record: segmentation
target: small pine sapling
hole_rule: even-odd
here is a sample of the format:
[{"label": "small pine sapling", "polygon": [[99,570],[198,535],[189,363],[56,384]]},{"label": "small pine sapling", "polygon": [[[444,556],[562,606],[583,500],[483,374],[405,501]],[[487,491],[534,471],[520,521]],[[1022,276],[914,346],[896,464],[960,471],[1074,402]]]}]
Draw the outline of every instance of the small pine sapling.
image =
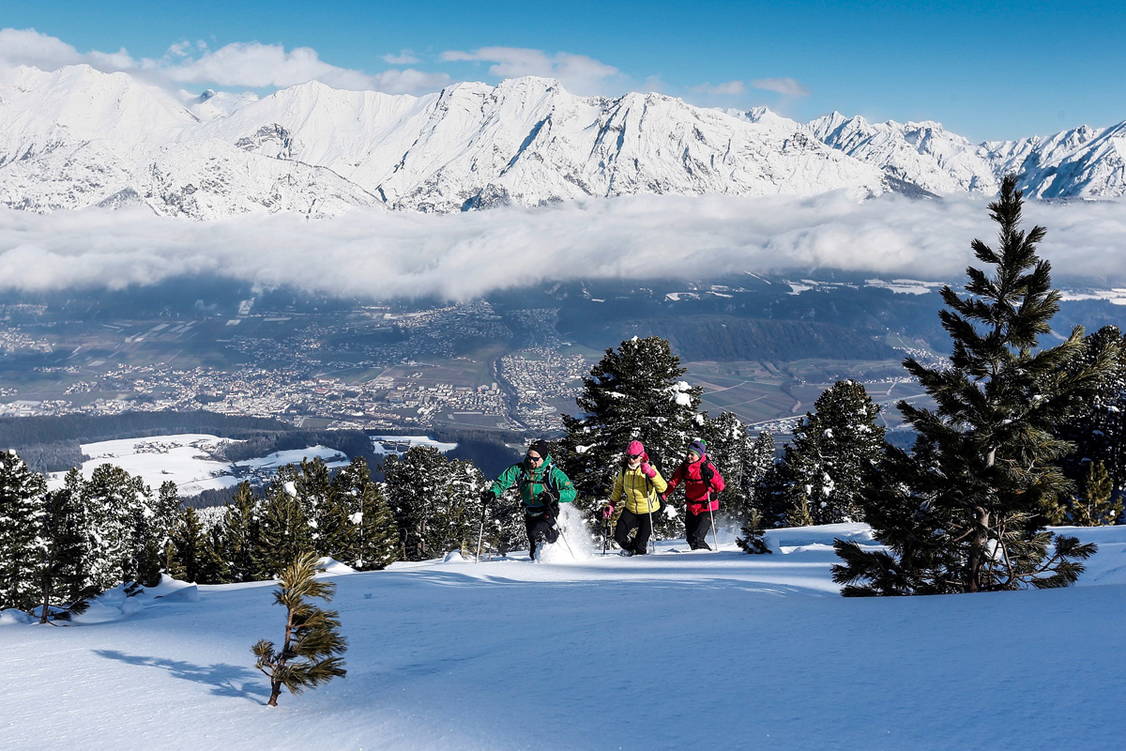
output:
[{"label": "small pine sapling", "polygon": [[324,610],[309,602],[312,597],[331,601],[335,584],[316,579],[318,555],[310,552],[300,555],[282,571],[279,585],[275,592],[275,603],[286,607],[286,620],[281,650],[269,640],[260,640],[250,649],[256,657],[256,666],[270,681],[272,691],[267,705],[275,707],[283,687],[296,694],[346,674],[341,655],[347,648],[346,641],[339,633],[340,623],[337,612]]}]

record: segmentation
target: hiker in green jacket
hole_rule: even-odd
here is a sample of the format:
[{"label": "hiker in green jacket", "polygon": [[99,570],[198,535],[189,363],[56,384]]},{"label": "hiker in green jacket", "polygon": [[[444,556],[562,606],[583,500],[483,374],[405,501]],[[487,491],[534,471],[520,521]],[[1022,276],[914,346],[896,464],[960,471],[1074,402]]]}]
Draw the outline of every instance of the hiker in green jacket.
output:
[{"label": "hiker in green jacket", "polygon": [[495,500],[513,485],[517,486],[524,510],[525,524],[529,542],[529,554],[534,560],[537,545],[541,540],[551,544],[558,539],[559,533],[555,526],[560,503],[572,503],[576,494],[573,484],[563,471],[553,464],[546,441],[538,440],[530,445],[523,461],[506,469],[489,488],[482,492],[482,500],[486,505]]}]

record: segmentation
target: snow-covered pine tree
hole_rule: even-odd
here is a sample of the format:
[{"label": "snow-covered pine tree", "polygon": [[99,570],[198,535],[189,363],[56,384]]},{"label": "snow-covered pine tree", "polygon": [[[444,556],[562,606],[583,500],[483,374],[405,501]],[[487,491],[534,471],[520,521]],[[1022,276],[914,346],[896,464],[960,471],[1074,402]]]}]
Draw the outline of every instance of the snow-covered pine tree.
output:
[{"label": "snow-covered pine tree", "polygon": [[855,543],[838,540],[834,545],[842,561],[832,573],[845,595],[927,594],[1067,586],[1076,580],[1094,549],[1072,537],[1055,536],[1043,529],[1044,510],[1071,487],[1055,463],[1073,447],[1052,433],[1074,413],[1075,405],[1094,397],[1118,355],[1116,344],[1109,344],[1084,367],[1074,367],[1084,347],[1081,327],[1059,346],[1039,350],[1038,338],[1050,332],[1049,321],[1058,308],[1059,293],[1051,288],[1050,265],[1035,254],[1045,230],[1038,226],[1026,232],[1019,228],[1023,200],[1012,175],[1003,179],[999,199],[990,204],[991,217],[1000,225],[1000,246],[996,251],[978,239],[971,244],[978,261],[992,267],[992,273],[970,266],[965,298],[946,286],[941,292],[947,307],[939,315],[954,344],[948,367],[927,367],[910,357],[904,364],[937,403],[933,411],[901,402],[897,405],[919,437],[912,455],[890,447],[884,465],[874,477],[866,505],[867,519],[886,551],[867,551]]},{"label": "snow-covered pine tree", "polygon": [[322,543],[323,534],[320,525],[323,515],[334,512],[328,508],[331,492],[331,482],[327,466],[320,457],[310,460],[304,459],[298,464],[282,467],[277,476],[277,481],[287,485],[298,503],[311,531],[311,546],[308,550],[317,550],[322,556],[328,554]]},{"label": "snow-covered pine tree", "polygon": [[741,517],[740,534],[736,540],[741,549],[750,554],[772,553],[763,538],[769,517],[767,510],[772,483],[768,479],[775,470],[775,458],[776,446],[774,437],[769,431],[763,431],[751,442],[742,476],[744,498],[749,499],[748,504]]},{"label": "snow-covered pine tree", "polygon": [[137,519],[144,505],[143,497],[147,490],[142,480],[132,476],[123,469],[111,464],[102,464],[93,471],[90,478],[82,486],[82,504],[89,523],[88,557],[90,584],[97,591],[103,591],[123,582],[136,580],[137,551],[135,547]]},{"label": "snow-covered pine tree", "polygon": [[81,473],[73,469],[67,473],[63,487],[46,494],[41,536],[44,542],[37,575],[39,590],[38,600],[40,623],[46,623],[53,619],[65,619],[84,610],[89,592],[86,564],[88,533],[84,511],[81,502]]},{"label": "snow-covered pine tree", "polygon": [[315,578],[318,558],[316,553],[309,552],[301,555],[281,570],[279,585],[274,594],[276,603],[286,608],[283,642],[279,650],[271,640],[261,640],[250,648],[256,659],[256,666],[270,681],[272,691],[267,705],[276,706],[283,687],[294,694],[346,675],[342,655],[347,649],[346,640],[341,636],[338,612],[321,609],[309,601],[314,598],[331,601],[336,584]]},{"label": "snow-covered pine tree", "polygon": [[170,535],[173,551],[170,572],[174,579],[196,583],[204,583],[202,575],[207,544],[207,539],[203,526],[195,509],[189,506],[184,508],[180,513],[178,523]]},{"label": "snow-covered pine tree", "polygon": [[[1081,369],[1089,366],[1102,350],[1112,345],[1117,347],[1119,354],[1100,389],[1088,402],[1075,404],[1077,414],[1058,429],[1058,437],[1074,443],[1076,449],[1061,461],[1061,466],[1068,477],[1078,485],[1085,483],[1091,462],[1101,462],[1110,476],[1112,492],[1115,497],[1121,497],[1126,490],[1126,340],[1116,326],[1104,326],[1084,339],[1083,351],[1072,367]],[[1066,504],[1062,504],[1049,515],[1052,523],[1065,524],[1067,516]]]},{"label": "snow-covered pine tree", "polygon": [[[583,381],[582,393],[575,399],[581,416],[562,416],[566,433],[560,443],[559,464],[572,480],[578,492],[576,505],[585,510],[599,506],[608,497],[625,448],[635,438],[643,442],[653,463],[667,479],[682,460],[688,443],[700,433],[703,419],[698,410],[701,390],[681,380],[686,371],[666,340],[658,337],[634,338],[608,350]],[[672,528],[658,524],[658,532]]]},{"label": "snow-covered pine tree", "polygon": [[42,557],[45,541],[42,536],[45,508],[46,483],[42,476],[34,472],[12,451],[0,451],[0,608],[18,608],[26,611],[34,606],[39,596],[39,583],[36,576],[38,564]]},{"label": "snow-covered pine tree", "polygon": [[746,486],[744,479],[751,458],[751,442],[745,426],[733,412],[725,411],[713,419],[706,419],[700,433],[707,441],[709,458],[725,480],[725,489],[719,494],[720,514],[732,520],[742,520],[750,509],[751,497],[745,494]]},{"label": "snow-covered pine tree", "polygon": [[401,456],[389,456],[383,467],[386,484],[386,494],[400,530],[406,560],[423,560],[439,556],[450,550],[468,551],[475,548],[481,509],[480,495],[486,484],[481,472],[470,463],[463,460],[450,460],[432,446],[413,446]]},{"label": "snow-covered pine tree", "polygon": [[362,520],[361,513],[361,498],[365,486],[371,483],[370,474],[363,458],[356,458],[349,466],[342,469],[331,480],[326,496],[317,510],[315,534],[315,549],[323,555],[350,565],[358,558]]},{"label": "snow-covered pine tree", "polygon": [[326,554],[359,570],[378,570],[401,558],[399,531],[393,514],[378,484],[372,478],[367,462],[362,457],[356,457],[333,478],[329,505],[336,509],[335,516],[322,522],[317,526],[323,533],[323,540],[329,541]]},{"label": "snow-covered pine tree", "polygon": [[241,482],[237,488],[219,526],[220,551],[232,581],[237,582],[257,581],[266,577],[267,573],[262,571],[256,556],[259,546],[258,499],[248,482]]},{"label": "snow-covered pine tree", "polygon": [[384,494],[375,482],[370,482],[364,487],[360,500],[361,513],[356,558],[351,564],[359,570],[381,570],[402,557],[399,529],[391,508]]},{"label": "snow-covered pine tree", "polygon": [[291,562],[304,553],[314,550],[312,531],[302,503],[296,497],[295,483],[286,477],[292,476],[291,471],[279,474],[268,487],[259,520],[257,542],[253,558],[258,572],[265,577],[275,577]]},{"label": "snow-covered pine tree", "polygon": [[763,484],[768,474],[775,467],[776,444],[774,435],[768,431],[761,431],[757,437],[753,440],[742,476],[744,496],[750,500],[750,506],[759,510],[765,524],[765,508],[761,500]]},{"label": "snow-covered pine tree", "polygon": [[875,423],[879,410],[860,384],[846,379],[836,383],[820,395],[814,406],[794,431],[793,439],[786,447],[780,469],[784,482],[788,521],[794,527],[809,519],[814,525],[864,520],[862,497],[868,483],[867,475],[882,459],[884,451],[884,429]]}]

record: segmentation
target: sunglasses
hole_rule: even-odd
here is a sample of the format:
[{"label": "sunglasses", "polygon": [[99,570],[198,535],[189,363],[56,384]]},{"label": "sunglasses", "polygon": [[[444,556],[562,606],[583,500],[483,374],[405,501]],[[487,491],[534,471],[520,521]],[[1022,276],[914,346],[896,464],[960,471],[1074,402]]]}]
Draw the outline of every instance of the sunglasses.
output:
[{"label": "sunglasses", "polygon": [[643,455],[641,454],[626,454],[627,458],[631,459],[635,459],[639,458]]},{"label": "sunglasses", "polygon": [[534,462],[542,461],[544,457],[540,456],[533,456],[529,454],[526,457],[529,461]]}]

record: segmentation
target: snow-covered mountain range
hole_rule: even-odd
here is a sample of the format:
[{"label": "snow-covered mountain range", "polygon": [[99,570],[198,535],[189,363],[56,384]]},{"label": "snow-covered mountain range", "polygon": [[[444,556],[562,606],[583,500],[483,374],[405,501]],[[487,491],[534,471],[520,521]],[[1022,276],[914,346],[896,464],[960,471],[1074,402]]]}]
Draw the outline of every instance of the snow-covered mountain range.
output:
[{"label": "snow-covered mountain range", "polygon": [[29,67],[0,69],[0,206],[40,212],[96,206],[144,205],[161,215],[214,219],[238,214],[286,211],[314,217],[335,215],[358,206],[442,212],[636,194],[810,195],[843,188],[860,197],[895,191],[916,195],[995,190],[998,176],[1011,169],[1024,174],[1024,188],[1034,196],[1096,198],[1126,195],[1126,122],[1104,130],[1081,128],[1048,138],[974,144],[934,123],[875,123],[834,113],[804,125],[761,108],[744,112],[695,107],[668,95],[631,93],[615,98],[574,96],[550,79],[529,77],[507,80],[496,86],[463,82],[421,97],[335,89],[312,81],[264,97],[210,92],[186,100],[125,73],[103,73],[82,65],[48,72]]}]

